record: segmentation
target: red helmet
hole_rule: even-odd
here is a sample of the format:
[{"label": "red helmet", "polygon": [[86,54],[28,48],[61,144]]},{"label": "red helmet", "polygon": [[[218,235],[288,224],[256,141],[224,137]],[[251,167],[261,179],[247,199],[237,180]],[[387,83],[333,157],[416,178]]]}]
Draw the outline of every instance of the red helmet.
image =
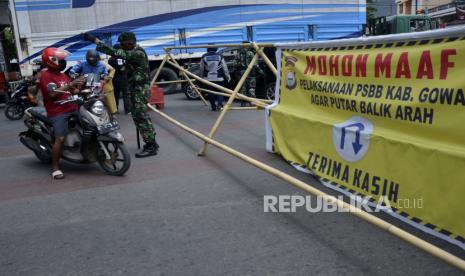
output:
[{"label": "red helmet", "polygon": [[56,70],[61,71],[65,69],[66,67],[66,62],[65,58],[69,55],[69,52],[65,50],[57,48],[47,48],[43,50],[42,57],[42,64],[48,68],[52,70]]}]

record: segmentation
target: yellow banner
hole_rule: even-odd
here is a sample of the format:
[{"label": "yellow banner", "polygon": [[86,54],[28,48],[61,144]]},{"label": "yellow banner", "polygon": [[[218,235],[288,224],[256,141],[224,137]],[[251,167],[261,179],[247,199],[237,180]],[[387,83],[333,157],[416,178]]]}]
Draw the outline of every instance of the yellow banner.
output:
[{"label": "yellow banner", "polygon": [[427,40],[393,42],[377,44],[362,44],[340,47],[298,49],[290,47],[281,49],[281,59],[279,103],[270,109],[269,120],[272,132],[273,150],[300,169],[310,171],[328,185],[346,193],[371,197],[371,202],[378,202],[382,198],[387,200],[397,216],[427,231],[431,232],[465,248],[465,38],[461,36]]}]

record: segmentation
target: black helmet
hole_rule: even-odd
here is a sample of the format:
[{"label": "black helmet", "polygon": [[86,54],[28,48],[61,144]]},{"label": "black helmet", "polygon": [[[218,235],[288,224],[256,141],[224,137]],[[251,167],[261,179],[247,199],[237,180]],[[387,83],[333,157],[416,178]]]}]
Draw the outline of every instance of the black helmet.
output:
[{"label": "black helmet", "polygon": [[86,61],[92,66],[96,66],[98,63],[100,59],[100,57],[99,53],[95,50],[88,50],[86,54]]}]

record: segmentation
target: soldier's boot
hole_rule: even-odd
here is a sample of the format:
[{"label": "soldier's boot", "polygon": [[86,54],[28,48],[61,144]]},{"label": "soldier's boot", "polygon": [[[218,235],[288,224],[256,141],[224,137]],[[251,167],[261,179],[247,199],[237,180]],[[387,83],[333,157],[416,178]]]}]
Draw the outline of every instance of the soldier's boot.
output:
[{"label": "soldier's boot", "polygon": [[142,151],[138,153],[135,154],[135,157],[138,158],[142,158],[146,157],[153,156],[157,155],[159,147],[159,145],[155,142],[151,142],[153,143],[148,143],[144,145]]}]

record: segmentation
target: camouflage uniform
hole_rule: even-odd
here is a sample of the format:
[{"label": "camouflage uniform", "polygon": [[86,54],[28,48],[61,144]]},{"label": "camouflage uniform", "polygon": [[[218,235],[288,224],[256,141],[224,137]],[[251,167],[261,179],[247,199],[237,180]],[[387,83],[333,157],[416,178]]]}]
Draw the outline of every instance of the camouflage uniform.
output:
[{"label": "camouflage uniform", "polygon": [[[237,57],[234,61],[234,65],[236,73],[240,74],[239,78],[243,76],[248,66],[252,60],[255,55],[255,51],[250,48],[241,48],[238,53]],[[255,64],[254,68],[246,79],[243,86],[241,88],[240,93],[247,96],[255,98],[256,97],[255,93],[256,89],[256,73],[262,73],[263,71]]]},{"label": "camouflage uniform", "polygon": [[146,144],[156,144],[155,135],[155,131],[149,115],[147,113],[147,104],[150,94],[150,75],[148,58],[143,48],[137,46],[133,50],[127,51],[120,49],[117,50],[110,47],[101,42],[97,42],[97,50],[106,54],[119,58],[124,59],[130,76],[128,80],[128,90],[132,103],[131,112],[134,122]]}]

